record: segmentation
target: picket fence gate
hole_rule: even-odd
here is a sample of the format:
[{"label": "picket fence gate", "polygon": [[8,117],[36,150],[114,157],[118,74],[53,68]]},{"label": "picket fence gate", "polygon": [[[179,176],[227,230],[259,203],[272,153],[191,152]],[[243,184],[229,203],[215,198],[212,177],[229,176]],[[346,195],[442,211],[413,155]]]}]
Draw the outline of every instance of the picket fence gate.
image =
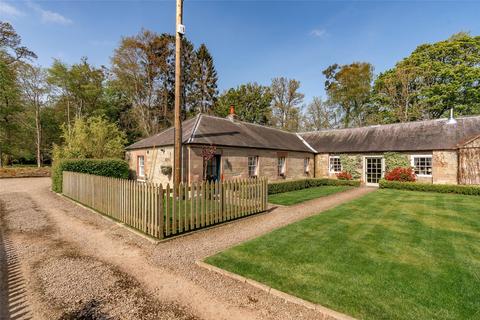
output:
[{"label": "picket fence gate", "polygon": [[168,184],[164,187],[156,184],[73,172],[63,171],[63,194],[68,197],[103,214],[121,222],[152,237],[160,239],[221,223],[267,210],[268,186],[266,178],[232,180],[221,182],[196,182],[189,184],[181,183],[177,191]]}]

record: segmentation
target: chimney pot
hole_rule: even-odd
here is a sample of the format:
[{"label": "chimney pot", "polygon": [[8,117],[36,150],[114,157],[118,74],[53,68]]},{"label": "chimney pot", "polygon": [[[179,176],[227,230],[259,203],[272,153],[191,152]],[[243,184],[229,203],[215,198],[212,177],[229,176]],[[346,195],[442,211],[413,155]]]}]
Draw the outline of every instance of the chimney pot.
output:
[{"label": "chimney pot", "polygon": [[230,106],[230,111],[228,117],[227,115],[227,119],[231,120],[229,121],[234,121],[236,116],[235,111],[235,109],[233,105]]}]

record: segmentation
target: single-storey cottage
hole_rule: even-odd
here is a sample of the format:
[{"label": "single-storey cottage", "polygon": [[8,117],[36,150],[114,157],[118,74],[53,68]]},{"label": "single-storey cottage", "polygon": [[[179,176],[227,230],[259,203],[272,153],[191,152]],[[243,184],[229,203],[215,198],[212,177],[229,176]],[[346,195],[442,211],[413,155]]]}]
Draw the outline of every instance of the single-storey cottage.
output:
[{"label": "single-storey cottage", "polygon": [[315,177],[335,177],[335,174],[342,170],[341,155],[347,156],[357,160],[359,176],[364,183],[375,185],[385,172],[385,162],[384,155],[388,152],[395,152],[405,155],[415,170],[418,181],[439,184],[480,184],[480,116],[455,119],[443,119],[344,129],[325,130],[300,134],[305,141],[315,150]]},{"label": "single-storey cottage", "polygon": [[[220,180],[263,176],[270,180],[295,179],[310,177],[323,177],[336,178],[336,174],[345,169],[342,162],[347,160],[356,167],[358,177],[366,185],[376,185],[385,173],[385,154],[393,152],[404,155],[409,161],[414,169],[420,182],[446,184],[480,184],[480,116],[468,117],[456,119],[443,119],[345,129],[336,129],[302,133],[292,133],[264,126],[244,122],[236,120],[233,114],[223,118],[200,114],[194,118],[188,120],[183,123],[183,181],[188,182],[204,180]],[[127,157],[132,171],[138,179],[162,183],[172,182],[173,148],[173,127],[160,133],[139,141],[127,147]]]},{"label": "single-storey cottage", "polygon": [[[218,180],[266,176],[270,181],[284,179],[298,179],[308,177],[313,177],[313,169],[315,152],[305,144],[297,134],[284,131],[277,129],[235,120],[233,114],[226,118],[222,118],[201,114],[183,122],[182,181],[187,182],[206,180]],[[170,128],[153,136],[139,141],[127,147],[127,159],[130,163],[130,167],[138,179],[151,181],[164,184],[172,181],[173,147],[174,129]]]}]

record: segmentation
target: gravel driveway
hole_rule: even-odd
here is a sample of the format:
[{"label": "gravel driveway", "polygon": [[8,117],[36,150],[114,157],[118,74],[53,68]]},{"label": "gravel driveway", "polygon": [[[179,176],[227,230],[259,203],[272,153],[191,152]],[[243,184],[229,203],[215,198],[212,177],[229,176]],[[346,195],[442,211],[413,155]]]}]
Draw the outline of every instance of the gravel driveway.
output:
[{"label": "gravel driveway", "polygon": [[[205,270],[197,266],[195,262],[224,249],[368,193],[373,189],[361,188],[304,203],[293,207],[279,207],[268,213],[255,216],[157,244],[153,244],[120,226],[49,191],[50,183],[49,178],[0,179],[0,239],[0,290],[0,318],[31,319],[306,319],[324,319],[323,314],[289,303],[250,286]],[[7,282],[7,288],[2,287]]]}]

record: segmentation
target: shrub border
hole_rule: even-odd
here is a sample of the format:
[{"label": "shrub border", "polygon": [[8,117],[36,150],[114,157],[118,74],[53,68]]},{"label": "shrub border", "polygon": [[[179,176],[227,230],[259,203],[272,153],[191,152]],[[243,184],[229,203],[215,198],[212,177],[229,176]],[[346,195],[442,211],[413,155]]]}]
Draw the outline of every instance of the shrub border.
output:
[{"label": "shrub border", "polygon": [[407,182],[389,181],[382,179],[379,183],[379,187],[385,189],[392,189],[405,190],[427,192],[448,193],[468,195],[473,195],[480,196],[480,186],[461,185],[443,184],[433,184],[413,182]]},{"label": "shrub border", "polygon": [[277,182],[272,182],[268,184],[268,193],[269,195],[292,191],[300,190],[314,187],[323,186],[348,186],[359,187],[361,183],[360,180],[343,180],[323,178],[308,178],[306,179],[292,180]]}]

